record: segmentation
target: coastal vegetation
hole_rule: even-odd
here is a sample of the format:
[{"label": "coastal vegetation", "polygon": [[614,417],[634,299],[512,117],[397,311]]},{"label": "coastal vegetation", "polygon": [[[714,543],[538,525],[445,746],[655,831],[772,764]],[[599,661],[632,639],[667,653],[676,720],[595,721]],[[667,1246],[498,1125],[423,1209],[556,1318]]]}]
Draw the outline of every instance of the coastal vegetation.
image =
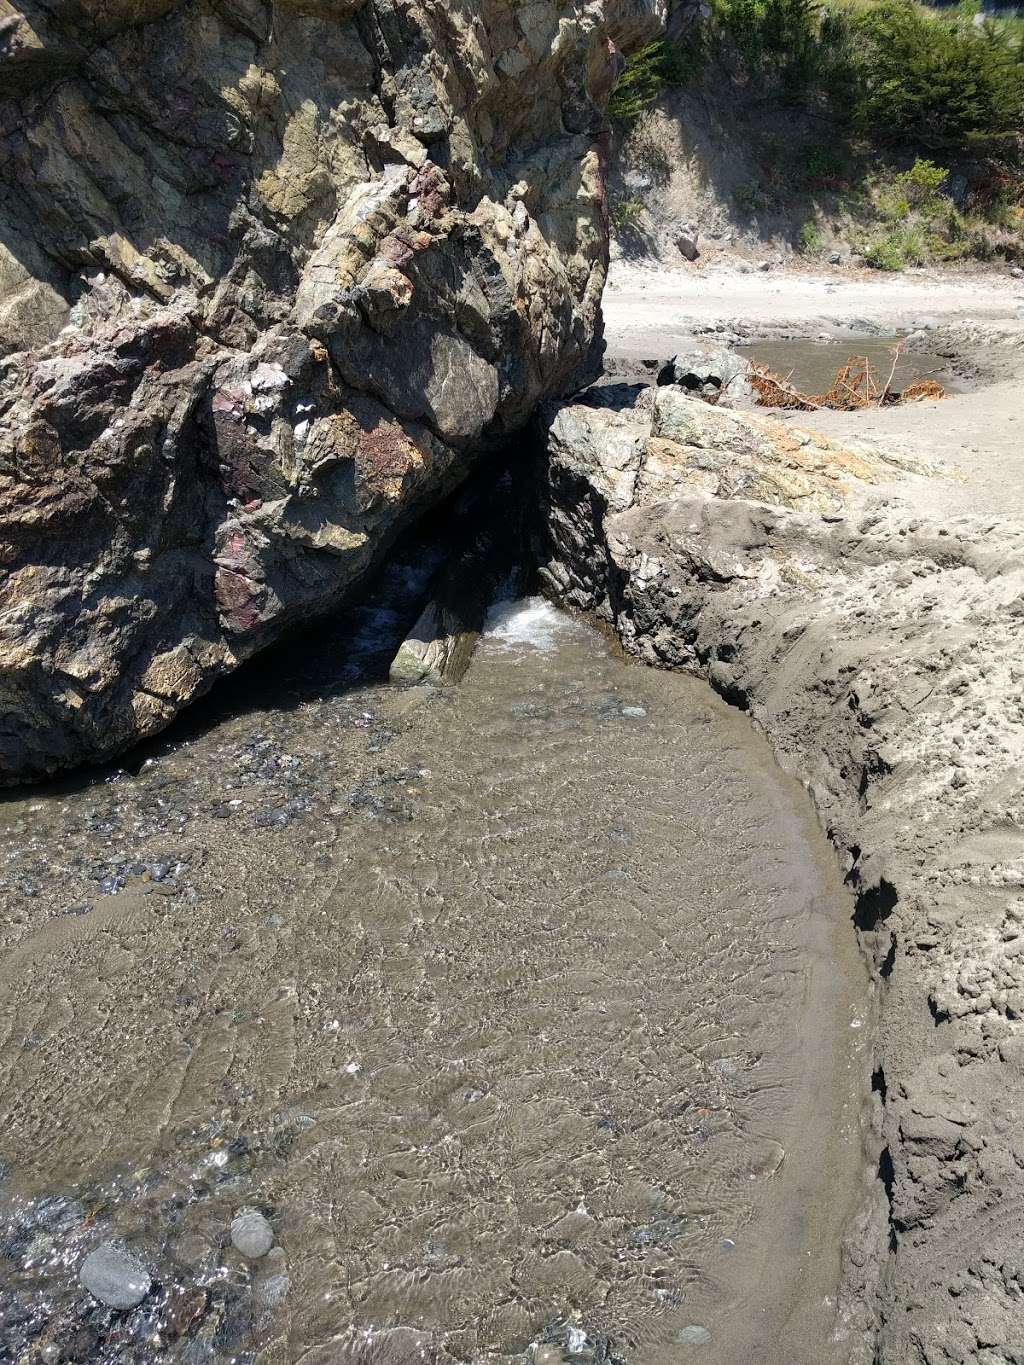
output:
[{"label": "coastal vegetation", "polygon": [[848,244],[870,264],[887,270],[925,262],[1024,255],[1024,20],[986,17],[971,0],[943,11],[905,0],[712,0],[710,17],[684,25],[681,37],[660,39],[639,51],[629,62],[611,101],[612,118],[639,149],[646,113],[674,92],[699,88],[705,99],[746,100],[753,110],[766,104],[787,111],[791,128],[805,133],[798,143],[767,134],[751,119],[751,143],[759,149],[757,173],[731,187],[734,213],[750,221],[801,195],[810,209],[793,233],[796,248],[811,255],[826,245],[817,214],[841,221]]}]

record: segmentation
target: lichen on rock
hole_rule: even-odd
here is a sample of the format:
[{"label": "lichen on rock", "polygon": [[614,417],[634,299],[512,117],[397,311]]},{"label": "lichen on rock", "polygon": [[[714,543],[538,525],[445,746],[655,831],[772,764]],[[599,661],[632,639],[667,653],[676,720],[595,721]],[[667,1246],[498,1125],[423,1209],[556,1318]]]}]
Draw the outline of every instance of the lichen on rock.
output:
[{"label": "lichen on rock", "polygon": [[623,47],[648,41],[663,23],[663,0],[436,3],[432,0],[97,0],[41,6],[30,0],[7,11],[0,35],[0,181],[0,780],[10,782],[111,754],[166,724],[188,701],[295,621],[332,606],[384,553],[398,529],[463,478],[474,458],[526,422],[538,401],[571,385],[593,365],[608,247],[603,168],[606,102]]}]

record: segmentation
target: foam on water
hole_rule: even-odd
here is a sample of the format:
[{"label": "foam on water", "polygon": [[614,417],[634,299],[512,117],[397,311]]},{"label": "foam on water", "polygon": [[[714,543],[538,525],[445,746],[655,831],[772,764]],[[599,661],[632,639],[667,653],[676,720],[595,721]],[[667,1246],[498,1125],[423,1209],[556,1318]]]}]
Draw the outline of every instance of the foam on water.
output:
[{"label": "foam on water", "polygon": [[489,610],[483,632],[485,639],[507,648],[528,646],[546,653],[554,652],[567,633],[578,629],[577,623],[540,596],[498,601]]}]

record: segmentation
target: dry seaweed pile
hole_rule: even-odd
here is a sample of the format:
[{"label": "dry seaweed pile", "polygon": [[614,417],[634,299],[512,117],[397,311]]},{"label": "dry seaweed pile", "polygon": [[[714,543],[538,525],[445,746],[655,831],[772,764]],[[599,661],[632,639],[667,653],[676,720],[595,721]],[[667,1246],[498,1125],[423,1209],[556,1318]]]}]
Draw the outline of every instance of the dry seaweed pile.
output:
[{"label": "dry seaweed pile", "polygon": [[918,378],[898,391],[893,386],[893,379],[901,352],[898,347],[893,354],[893,362],[888,378],[883,382],[879,371],[863,356],[852,357],[838,369],[832,384],[825,394],[811,395],[801,392],[792,385],[790,376],[784,378],[763,365],[751,364],[748,378],[762,406],[805,411],[828,409],[851,411],[871,407],[882,407],[915,400],[941,398],[946,394],[943,386],[930,377]]}]

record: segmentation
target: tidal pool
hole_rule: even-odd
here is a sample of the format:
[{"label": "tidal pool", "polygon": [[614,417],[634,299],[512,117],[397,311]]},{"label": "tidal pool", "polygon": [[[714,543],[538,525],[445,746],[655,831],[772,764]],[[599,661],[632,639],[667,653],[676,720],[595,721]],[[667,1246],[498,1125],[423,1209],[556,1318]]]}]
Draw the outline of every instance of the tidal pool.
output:
[{"label": "tidal pool", "polygon": [[[867,987],[851,929],[852,907],[803,791],[781,773],[752,727],[694,679],[647,670],[623,660],[597,631],[535,598],[496,605],[470,670],[459,689],[397,689],[354,681],[346,635],[329,631],[233,683],[230,701],[152,749],[144,762],[10,797],[1,805],[0,1359],[21,1362],[528,1362],[829,1362],[846,1358],[832,1325],[841,1231],[858,1198]],[[101,1247],[90,1282],[132,1266],[137,1307],[107,1307],[78,1279],[84,1260]]]}]

